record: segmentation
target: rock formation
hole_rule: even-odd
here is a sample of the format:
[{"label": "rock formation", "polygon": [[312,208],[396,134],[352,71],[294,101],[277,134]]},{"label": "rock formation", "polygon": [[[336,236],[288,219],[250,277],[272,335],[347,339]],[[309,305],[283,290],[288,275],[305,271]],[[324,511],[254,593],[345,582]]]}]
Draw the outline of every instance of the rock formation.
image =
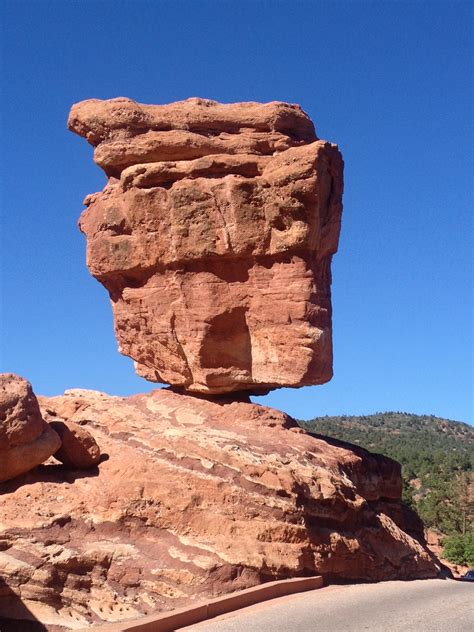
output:
[{"label": "rock formation", "polygon": [[0,596],[0,616],[14,612],[14,594],[42,622],[76,629],[101,620],[118,620],[177,607],[268,580],[322,573],[326,579],[373,580],[435,576],[439,569],[435,558],[426,550],[420,519],[401,503],[400,465],[389,459],[331,439],[309,435],[284,413],[254,404],[184,395],[164,389],[124,399],[86,391],[71,391],[63,397],[39,399],[46,418],[64,419],[90,431],[108,456],[89,477],[52,464],[0,486],[2,502],[0,566],[11,596]]},{"label": "rock formation", "polygon": [[99,447],[93,436],[79,425],[62,420],[52,420],[50,425],[60,437],[61,441],[61,447],[53,456],[62,463],[72,468],[87,469],[98,464],[101,456]]},{"label": "rock formation", "polygon": [[43,420],[36,397],[29,382],[15,374],[0,374],[0,481],[5,481],[27,472],[46,460],[60,448],[61,440],[54,430]]},{"label": "rock formation", "polygon": [[29,382],[23,378],[14,374],[0,374],[0,482],[13,479],[29,471],[48,460],[52,456],[73,469],[86,469],[98,464],[100,457],[100,448],[88,431],[76,425],[60,420],[52,420],[50,424],[44,420],[36,397]]},{"label": "rock formation", "polygon": [[[9,375],[0,396],[0,479],[16,478],[0,484],[2,511],[0,526],[0,616],[23,618],[27,611],[50,629],[80,629],[97,622],[119,620],[170,609],[273,579],[322,574],[326,580],[372,580],[433,577],[441,571],[438,561],[426,548],[420,519],[402,503],[400,466],[392,460],[335,440],[308,434],[284,413],[248,402],[248,392],[326,382],[332,375],[330,263],[338,244],[342,188],[342,160],[336,146],[317,140],[312,123],[299,107],[281,103],[224,105],[196,98],[165,106],[144,106],[127,99],[85,101],[72,108],[68,126],[95,146],[95,159],[109,177],[103,192],[89,196],[79,225],[87,237],[87,260],[90,271],[110,292],[120,350],[135,359],[139,375],[175,386],[126,399],[92,391],[74,390],[55,398],[40,398],[44,422],[29,384]],[[34,471],[26,472],[52,454],[63,464],[51,460]],[[47,436],[48,450],[38,448]]]},{"label": "rock formation", "polygon": [[324,383],[332,377],[330,263],[337,246],[340,227],[342,187],[342,160],[336,146],[317,139],[312,122],[298,106],[278,102],[222,104],[200,98],[160,106],[142,105],[124,97],[107,101],[89,100],[72,106],[68,124],[71,130],[86,138],[95,148],[94,159],[109,177],[103,192],[86,197],[87,210],[81,216],[80,227],[87,237],[87,262],[90,271],[110,292],[120,352],[135,359],[137,373],[150,380],[167,383],[188,391],[214,394],[246,390],[256,393],[283,386],[299,386]]}]

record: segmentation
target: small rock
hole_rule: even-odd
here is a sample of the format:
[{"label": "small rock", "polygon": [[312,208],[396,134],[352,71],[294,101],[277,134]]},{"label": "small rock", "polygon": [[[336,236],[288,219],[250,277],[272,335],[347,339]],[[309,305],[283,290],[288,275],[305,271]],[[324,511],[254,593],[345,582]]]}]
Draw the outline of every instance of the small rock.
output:
[{"label": "small rock", "polygon": [[61,447],[54,453],[54,457],[65,465],[71,467],[82,469],[87,469],[97,464],[100,459],[100,449],[92,435],[82,427],[70,421],[58,420],[49,422],[49,424],[59,436],[62,442]]}]

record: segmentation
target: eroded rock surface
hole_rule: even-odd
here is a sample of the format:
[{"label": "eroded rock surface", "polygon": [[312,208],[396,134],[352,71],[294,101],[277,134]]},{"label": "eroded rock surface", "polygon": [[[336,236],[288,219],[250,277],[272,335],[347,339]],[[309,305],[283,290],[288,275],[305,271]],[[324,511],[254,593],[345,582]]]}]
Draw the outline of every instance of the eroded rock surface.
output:
[{"label": "eroded rock surface", "polygon": [[43,420],[37,399],[33,392],[31,385],[28,381],[14,374],[0,374],[0,481],[10,480],[32,469],[46,460],[57,451],[61,444],[59,437],[49,425]]},{"label": "eroded rock surface", "polygon": [[0,485],[2,509],[0,540],[0,574],[8,590],[0,590],[0,616],[10,612],[19,601],[42,622],[78,629],[101,620],[118,620],[154,611],[166,610],[273,579],[321,573],[328,578],[373,580],[434,577],[440,566],[424,546],[422,525],[417,517],[400,503],[401,481],[399,464],[338,441],[307,435],[290,417],[273,409],[223,398],[213,401],[163,390],[127,398],[110,397],[96,392],[70,391],[66,396],[40,399],[45,416],[61,417],[92,431],[106,458],[91,475],[70,471],[61,465],[44,465],[19,479]]},{"label": "eroded rock surface", "polygon": [[143,105],[124,98],[107,100],[88,100],[72,106],[68,128],[86,138],[95,148],[94,158],[110,179],[102,192],[86,197],[87,210],[81,216],[80,227],[87,237],[87,261],[90,272],[107,288],[111,296],[119,351],[135,360],[137,372],[149,380],[164,382],[189,391],[217,394],[245,390],[261,392],[282,386],[299,386],[324,383],[332,377],[330,262],[338,243],[342,205],[342,160],[336,146],[317,139],[312,122],[298,106],[278,102],[225,104],[197,98],[162,106]]},{"label": "eroded rock surface", "polygon": [[88,431],[77,424],[64,420],[55,420],[48,422],[61,439],[61,447],[54,455],[55,459],[72,468],[87,469],[98,464],[100,460],[100,449],[94,438]]}]

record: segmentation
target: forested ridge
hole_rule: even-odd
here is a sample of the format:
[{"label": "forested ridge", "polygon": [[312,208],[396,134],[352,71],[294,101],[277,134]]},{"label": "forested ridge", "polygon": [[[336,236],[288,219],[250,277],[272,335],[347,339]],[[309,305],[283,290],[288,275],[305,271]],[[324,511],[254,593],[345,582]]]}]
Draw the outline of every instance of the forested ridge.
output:
[{"label": "forested ridge", "polygon": [[474,564],[474,478],[473,474],[474,452],[474,427],[464,423],[440,418],[430,415],[417,415],[400,412],[386,412],[363,416],[347,416],[320,417],[305,421],[299,421],[300,425],[308,431],[337,438],[388,456],[402,463],[403,493],[404,500],[418,512],[427,527],[445,535],[448,548],[452,545],[464,551],[454,555],[460,563],[462,557],[466,563]]}]

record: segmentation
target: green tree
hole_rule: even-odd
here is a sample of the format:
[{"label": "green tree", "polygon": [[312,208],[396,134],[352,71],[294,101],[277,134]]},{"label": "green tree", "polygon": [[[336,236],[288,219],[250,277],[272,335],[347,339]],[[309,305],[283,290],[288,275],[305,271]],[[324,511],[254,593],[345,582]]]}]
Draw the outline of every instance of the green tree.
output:
[{"label": "green tree", "polygon": [[470,532],[463,535],[454,535],[447,538],[443,541],[443,554],[446,559],[456,564],[461,564],[470,566],[474,566],[474,533]]},{"label": "green tree", "polygon": [[473,482],[474,428],[466,424],[428,415],[419,416],[400,412],[380,412],[373,415],[355,416],[346,415],[311,419],[300,423],[307,430],[339,439],[385,455],[394,459],[402,465],[403,488],[402,497],[405,503],[417,511],[427,527],[432,528],[446,535],[466,534],[473,530],[474,520],[474,486]]}]

